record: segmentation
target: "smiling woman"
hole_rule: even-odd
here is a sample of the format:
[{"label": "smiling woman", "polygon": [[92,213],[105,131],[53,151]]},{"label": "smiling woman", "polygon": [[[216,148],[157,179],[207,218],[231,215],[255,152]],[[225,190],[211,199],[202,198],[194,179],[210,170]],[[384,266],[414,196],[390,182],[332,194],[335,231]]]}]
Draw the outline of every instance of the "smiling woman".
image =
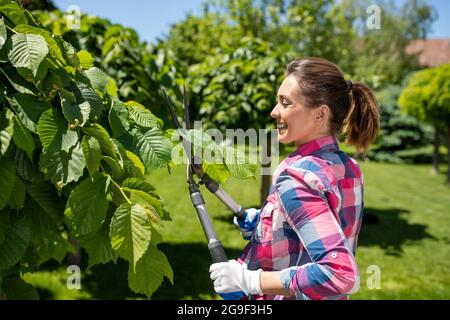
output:
[{"label": "smiling woman", "polygon": [[[339,150],[337,137],[344,125],[347,141],[364,153],[376,137],[379,130],[379,113],[376,99],[368,87],[362,83],[346,81],[337,66],[325,60],[317,58],[307,58],[294,61],[288,65],[286,76],[277,94],[277,103],[271,113],[277,124],[280,142],[284,144],[294,142],[298,148],[284,160],[275,171],[271,191],[262,208],[256,215],[248,209],[246,221],[238,226],[252,232],[251,239],[239,259],[211,265],[210,270],[215,289],[220,295],[254,299],[348,299],[349,295],[357,292],[359,288],[359,271],[354,257],[362,220],[363,204],[363,181],[361,171],[356,161]],[[249,223],[256,219],[257,223]]]}]

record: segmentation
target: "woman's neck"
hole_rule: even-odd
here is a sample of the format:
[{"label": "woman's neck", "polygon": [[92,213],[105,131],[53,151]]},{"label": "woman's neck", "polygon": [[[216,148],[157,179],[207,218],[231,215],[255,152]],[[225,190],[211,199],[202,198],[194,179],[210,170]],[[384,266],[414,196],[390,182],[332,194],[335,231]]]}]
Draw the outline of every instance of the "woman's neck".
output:
[{"label": "woman's neck", "polygon": [[330,133],[321,133],[323,134],[318,134],[311,137],[305,139],[301,141],[295,141],[294,143],[296,148],[298,148],[303,145],[311,141],[316,140],[323,137],[329,136],[332,134]]}]

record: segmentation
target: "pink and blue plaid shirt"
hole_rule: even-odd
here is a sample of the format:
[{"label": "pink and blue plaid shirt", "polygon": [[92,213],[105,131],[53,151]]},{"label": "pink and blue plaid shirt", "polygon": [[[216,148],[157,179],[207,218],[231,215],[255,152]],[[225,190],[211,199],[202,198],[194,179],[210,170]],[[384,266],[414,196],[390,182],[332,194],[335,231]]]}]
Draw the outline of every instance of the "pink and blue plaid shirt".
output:
[{"label": "pink and blue plaid shirt", "polygon": [[[363,207],[363,178],[357,162],[339,150],[337,140],[330,135],[309,142],[301,146],[280,164],[273,175],[272,189],[261,210],[259,219],[252,238],[239,259],[250,270],[262,269],[266,271],[280,271],[283,286],[297,299],[348,299],[349,295],[359,290],[359,273],[355,258],[357,240],[361,227]],[[265,296],[251,296],[250,299],[290,299],[283,296]]]}]

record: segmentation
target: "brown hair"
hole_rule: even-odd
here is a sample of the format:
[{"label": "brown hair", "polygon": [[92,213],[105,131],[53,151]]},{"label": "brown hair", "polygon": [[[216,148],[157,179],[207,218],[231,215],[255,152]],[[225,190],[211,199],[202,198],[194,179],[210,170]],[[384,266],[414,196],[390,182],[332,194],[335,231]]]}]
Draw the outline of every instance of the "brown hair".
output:
[{"label": "brown hair", "polygon": [[304,58],[292,61],[287,67],[286,76],[294,75],[298,82],[305,105],[310,108],[314,108],[323,105],[327,105],[331,111],[331,118],[330,125],[331,133],[335,135],[340,134],[342,127],[346,136],[345,142],[356,147],[358,153],[365,153],[370,145],[375,139],[379,131],[380,123],[380,115],[376,98],[372,91],[364,83],[356,81],[357,82],[346,81],[342,72],[336,65],[326,60],[319,58]]}]

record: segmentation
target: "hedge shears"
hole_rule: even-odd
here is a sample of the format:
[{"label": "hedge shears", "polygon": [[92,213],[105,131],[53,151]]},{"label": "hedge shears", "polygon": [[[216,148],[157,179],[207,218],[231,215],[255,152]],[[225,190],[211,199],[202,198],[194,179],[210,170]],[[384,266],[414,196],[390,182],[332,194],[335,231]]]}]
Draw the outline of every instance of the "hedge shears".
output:
[{"label": "hedge shears", "polygon": [[[241,220],[245,220],[246,211],[240,205],[233,200],[229,194],[224,191],[218,183],[202,170],[202,162],[201,158],[194,156],[193,149],[193,145],[187,137],[188,132],[192,129],[189,114],[189,107],[186,92],[186,88],[183,89],[183,101],[185,124],[185,129],[182,128],[179,122],[172,103],[163,89],[163,95],[168,109],[172,117],[180,136],[183,148],[188,158],[187,169],[187,180],[190,197],[192,203],[195,208],[208,242],[208,248],[214,263],[224,262],[228,262],[224,249],[215,232],[213,225],[206,208],[204,199],[199,187],[200,184],[204,184],[206,188],[228,207],[237,218]],[[198,181],[194,180],[197,176]]]}]

